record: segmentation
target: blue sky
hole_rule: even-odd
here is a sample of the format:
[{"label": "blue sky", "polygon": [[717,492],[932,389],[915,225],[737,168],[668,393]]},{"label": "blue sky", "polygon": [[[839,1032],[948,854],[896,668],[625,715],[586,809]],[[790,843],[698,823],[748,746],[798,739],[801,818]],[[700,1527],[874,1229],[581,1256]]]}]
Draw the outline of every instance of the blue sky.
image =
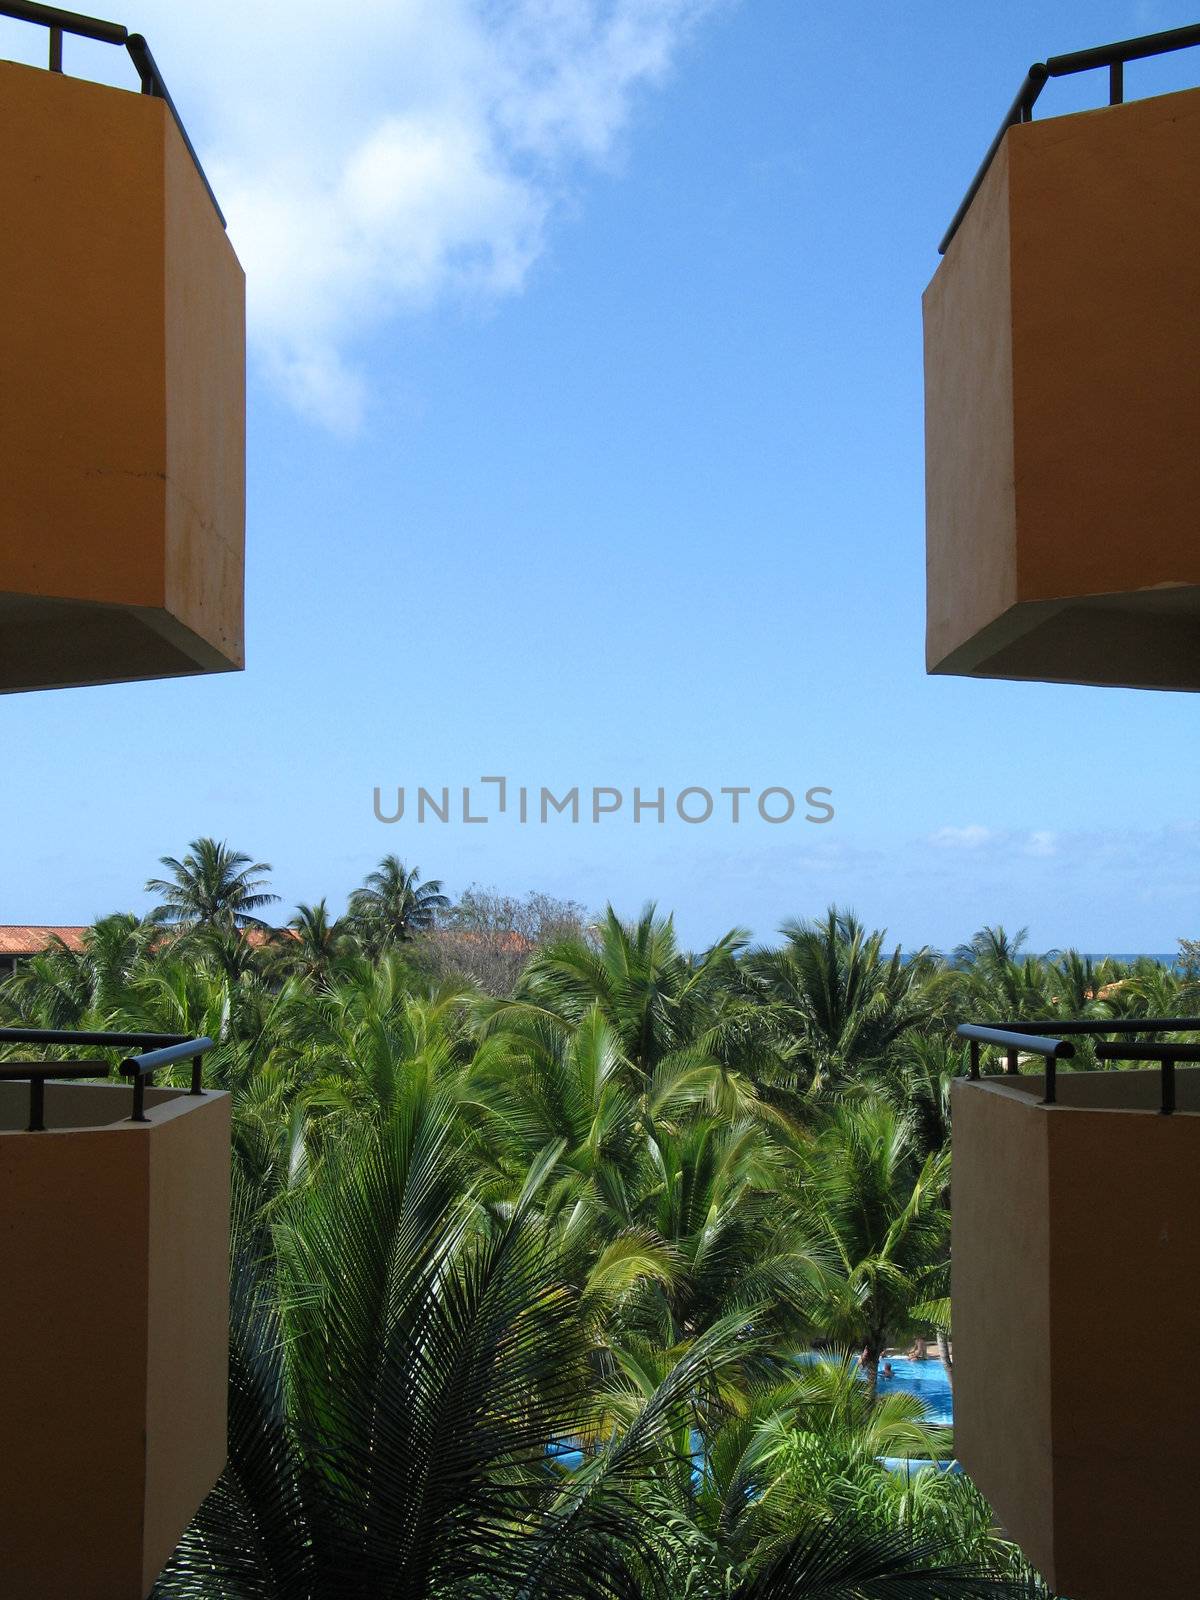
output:
[{"label": "blue sky", "polygon": [[[158,857],[210,833],[269,861],[286,906],[326,894],[334,907],[387,850],[458,890],[472,881],[634,910],[654,898],[697,945],[740,923],[758,937],[837,900],[906,943],[954,944],[986,921],[1029,926],[1035,947],[1162,951],[1199,932],[1197,700],[1187,696],[925,677],[920,294],[937,263],[936,244],[1030,60],[1194,19],[1176,4],[804,5],[798,0],[439,0],[367,4],[360,31],[305,5],[283,37],[271,3],[219,3],[182,16],[155,2],[126,19],[146,32],[217,186],[251,279],[247,671],[226,677],[4,697],[0,709],[6,763],[0,921],[81,921],[117,907],[140,908]],[[627,795],[624,814],[599,824],[448,823],[374,820],[372,789],[476,785],[484,773],[555,791],[613,785]],[[828,825],[629,820],[632,788],[830,787],[837,816]],[[1197,83],[1187,55],[1127,69],[1129,95]],[[1102,100],[1099,76],[1049,86],[1045,113]],[[68,43],[68,70],[120,77],[102,48]],[[42,38],[2,24],[0,53],[35,59]]]}]

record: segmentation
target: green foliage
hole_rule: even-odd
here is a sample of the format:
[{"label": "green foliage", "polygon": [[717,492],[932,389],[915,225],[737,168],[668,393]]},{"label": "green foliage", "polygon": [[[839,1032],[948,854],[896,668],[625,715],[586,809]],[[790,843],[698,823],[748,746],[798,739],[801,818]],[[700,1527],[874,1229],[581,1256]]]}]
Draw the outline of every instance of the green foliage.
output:
[{"label": "green foliage", "polygon": [[[323,900],[299,907],[284,931],[265,927],[265,865],[206,839],[150,885],[161,901],[152,917],[108,916],[89,930],[80,952],[57,943],[0,986],[0,1013],[13,1023],[207,1033],[217,1041],[208,1076],[234,1098],[234,1178],[229,1465],[156,1589],[159,1596],[286,1600],[369,1597],[765,1600],[1043,1594],[967,1479],[929,1465],[889,1472],[882,1458],[944,1461],[953,1444],[909,1396],[876,1391],[879,1359],[916,1336],[948,1340],[949,1086],[967,1064],[952,1029],[959,1018],[1180,1015],[1195,1003],[1195,981],[1150,963],[1095,962],[1070,951],[1039,959],[1001,929],[984,930],[946,962],[926,949],[906,957],[844,911],[786,926],[780,948],[750,951],[737,931],[693,955],[652,907],[630,925],[610,911],[594,926],[535,896],[530,920],[480,897],[451,909],[438,884],[389,856],[336,917]],[[441,929],[464,942],[453,959],[427,960]]]}]

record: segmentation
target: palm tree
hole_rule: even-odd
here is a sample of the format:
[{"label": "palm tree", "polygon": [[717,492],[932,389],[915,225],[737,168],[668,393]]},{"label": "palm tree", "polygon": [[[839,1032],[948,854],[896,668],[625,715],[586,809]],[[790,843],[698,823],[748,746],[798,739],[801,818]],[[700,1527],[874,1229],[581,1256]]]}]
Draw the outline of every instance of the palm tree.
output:
[{"label": "palm tree", "polygon": [[937,1430],[924,1425],[922,1404],[913,1396],[897,1392],[872,1401],[849,1361],[819,1361],[782,1368],[748,1382],[737,1408],[724,1408],[709,1419],[704,1437],[703,1472],[676,1473],[670,1480],[676,1514],[692,1526],[690,1543],[722,1561],[722,1589],[766,1566],[774,1550],[834,1518],[848,1499],[868,1490],[879,1500],[902,1481],[889,1473],[881,1458],[935,1458],[945,1451]]},{"label": "palm tree", "polygon": [[907,1035],[898,1045],[890,1060],[887,1071],[880,1076],[880,1085],[897,1111],[911,1118],[915,1146],[921,1157],[949,1147],[951,1133],[950,1099],[953,1079],[966,1075],[969,1064],[967,1045],[937,1033]]},{"label": "palm tree", "polygon": [[1055,992],[1051,998],[1055,1014],[1066,1018],[1103,1017],[1113,1014],[1105,991],[1120,975],[1106,958],[1098,961],[1073,949],[1069,949],[1047,963],[1049,981]]},{"label": "palm tree", "polygon": [[451,902],[442,892],[442,883],[437,879],[421,883],[419,867],[406,868],[396,855],[387,855],[350,896],[350,921],[365,948],[373,955],[409,940],[416,934],[429,931],[436,925],[438,913],[449,908]]},{"label": "palm tree", "polygon": [[20,1025],[55,1029],[78,1028],[84,1024],[94,999],[93,978],[85,955],[72,950],[55,935],[47,948],[19,964],[0,986],[5,1011],[11,1014],[8,1019]]},{"label": "palm tree", "polygon": [[726,1062],[730,1035],[735,1035],[746,1007],[738,991],[735,958],[746,937],[734,929],[702,954],[687,954],[679,948],[672,917],[660,918],[651,904],[635,923],[623,923],[610,905],[596,932],[599,942],[574,937],[549,944],[530,964],[516,990],[515,1003],[539,1008],[575,1025],[596,1007],[616,1037],[623,1057],[642,1082],[649,1082],[671,1058],[680,1063],[686,1056],[698,1063]]},{"label": "palm tree", "polygon": [[892,1600],[904,1595],[925,1600],[1034,1600],[1047,1592],[1028,1571],[1011,1576],[991,1559],[961,1558],[954,1540],[939,1532],[922,1538],[906,1527],[879,1531],[863,1526],[853,1515],[813,1524],[773,1553],[770,1559],[730,1592],[730,1600]]},{"label": "palm tree", "polygon": [[471,1135],[476,1159],[498,1179],[517,1186],[539,1152],[558,1142],[562,1150],[543,1201],[551,1215],[583,1203],[596,1215],[605,1212],[614,1231],[630,1222],[644,1164],[645,1142],[638,1091],[614,1033],[596,1006],[573,1027],[541,1012],[516,1008],[506,1011],[475,1051],[458,1097]]},{"label": "palm tree", "polygon": [[976,1021],[1041,1020],[1056,1014],[1066,1014],[1073,1000],[1083,998],[1078,991],[1087,986],[1086,972],[1066,961],[1062,967],[1054,966],[1056,952],[1042,956],[1026,953],[1027,931],[1022,928],[1013,936],[1000,926],[981,928],[967,944],[958,946],[954,954],[954,982],[957,1012],[962,1019]]},{"label": "palm tree", "polygon": [[814,1275],[808,1311],[818,1332],[842,1345],[861,1351],[869,1390],[875,1392],[879,1359],[887,1346],[921,1330],[918,1308],[944,1294],[948,1259],[949,1213],[946,1207],[950,1166],[949,1148],[921,1156],[912,1120],[880,1099],[837,1106],[809,1154],[808,1176],[803,1191],[805,1217],[812,1236],[814,1253],[824,1254],[824,1263]]},{"label": "palm tree", "polygon": [[416,1091],[378,1136],[364,1134],[336,1154],[275,1214],[273,1252],[265,1252],[262,1228],[243,1208],[236,1227],[232,1287],[230,1463],[154,1592],[161,1597],[276,1597],[281,1600],[568,1595],[579,1600],[632,1600],[646,1592],[658,1566],[653,1517],[631,1514],[631,1496],[663,1441],[681,1398],[734,1346],[733,1331],[722,1330],[683,1362],[626,1437],[597,1456],[582,1481],[570,1481],[547,1448],[556,1440],[594,1433],[601,1417],[577,1295],[556,1273],[554,1251],[537,1219],[538,1168],[506,1218],[495,1225],[472,1205],[469,1180],[451,1140],[452,1107]]},{"label": "palm tree", "polygon": [[[454,1108],[417,1088],[386,1127],[330,1153],[306,1182],[282,1197],[268,1226],[239,1198],[232,1256],[229,1464],[154,1590],[158,1600],[664,1600],[683,1592],[757,1600],[883,1600],[906,1592],[959,1600],[1026,1593],[942,1531],[930,1537],[800,1508],[778,1537],[738,1542],[717,1522],[706,1548],[670,1504],[681,1478],[694,1475],[696,1417],[716,1428],[724,1375],[752,1350],[754,1310],[725,1319],[684,1350],[641,1366],[626,1359],[597,1384],[581,1297],[559,1273],[555,1246],[538,1217],[538,1196],[550,1162],[535,1163],[517,1200],[501,1217],[476,1207],[453,1135]],[[876,1417],[867,1447],[898,1436],[886,1409]],[[577,1463],[563,1459],[562,1440],[589,1446]],[[708,1577],[723,1570],[729,1581],[713,1588]]]},{"label": "palm tree", "polygon": [[301,903],[287,925],[294,937],[283,939],[277,948],[277,963],[283,970],[302,975],[318,986],[329,982],[347,943],[347,932],[341,920],[330,918],[326,898],[313,905]]},{"label": "palm tree", "polygon": [[[891,1475],[878,1459],[948,1449],[911,1399],[874,1390],[880,1351],[948,1320],[949,1082],[962,1063],[947,993],[1001,1010],[1079,996],[1097,977],[1084,963],[1025,961],[1006,935],[981,936],[951,979],[927,951],[907,960],[845,913],[789,926],[782,950],[747,955],[737,931],[697,955],[680,949],[671,919],[654,913],[541,945],[510,999],[429,980],[413,937],[445,908],[439,885],[387,857],[338,923],[323,900],[296,909],[289,939],[260,940],[268,867],[211,840],[195,840],[182,862],[164,857],[156,918],[109,917],[87,933],[82,951],[49,950],[0,987],[4,1020],[212,1036],[205,1078],[232,1095],[234,1188],[229,1465],[156,1590],[162,1600],[552,1600],[879,1600],[1041,1595],[967,1481],[931,1470]],[[1105,1003],[1138,1014],[1173,991],[1140,964]],[[867,1384],[848,1363],[803,1361],[814,1339],[867,1351]]]},{"label": "palm tree", "polygon": [[25,962],[6,981],[3,992],[8,1003],[26,1024],[56,1028],[79,1028],[90,1019],[93,1026],[100,1026],[120,1003],[127,987],[148,960],[156,934],[154,926],[129,913],[116,913],[101,919],[82,933],[82,950],[73,950],[57,935],[52,936],[46,949]]},{"label": "palm tree", "polygon": [[789,922],[784,928],[785,943],[781,948],[754,952],[746,963],[748,975],[768,1002],[785,1045],[787,1073],[811,1092],[848,1083],[878,1068],[900,1037],[927,1024],[941,1009],[943,984],[930,951],[921,949],[906,959],[898,947],[889,957],[883,954],[884,931],[868,932],[853,915],[831,907],[821,922]]},{"label": "palm tree", "polygon": [[981,970],[991,967],[1002,967],[1021,958],[1028,940],[1028,929],[1023,927],[1011,936],[1001,924],[979,929],[967,943],[957,946],[954,952],[954,962],[957,967]]},{"label": "palm tree", "polygon": [[150,879],[145,886],[146,892],[158,895],[161,901],[152,914],[153,920],[182,930],[207,929],[230,931],[267,926],[254,914],[280,898],[267,890],[264,875],[272,870],[267,863],[253,862],[248,854],[230,849],[227,843],[200,837],[189,844],[189,852],[182,861],[170,856],[160,857],[160,864],[168,869],[169,877]]}]

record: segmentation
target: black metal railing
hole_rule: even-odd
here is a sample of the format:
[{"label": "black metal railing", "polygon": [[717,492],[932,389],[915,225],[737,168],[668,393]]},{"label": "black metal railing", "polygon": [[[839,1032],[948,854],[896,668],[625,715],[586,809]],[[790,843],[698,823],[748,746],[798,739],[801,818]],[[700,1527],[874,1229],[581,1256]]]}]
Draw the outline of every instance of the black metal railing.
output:
[{"label": "black metal railing", "polygon": [[1032,120],[1033,107],[1048,80],[1106,67],[1109,71],[1109,105],[1118,105],[1124,102],[1124,66],[1126,62],[1160,55],[1200,45],[1200,23],[1053,57],[1031,66],[939,246],[939,253],[944,254],[967,213],[1009,128]]},{"label": "black metal railing", "polygon": [[[203,1096],[203,1056],[215,1046],[212,1038],[158,1033],[1,1027],[0,1044],[13,1043],[72,1047],[86,1046],[120,1050],[136,1049],[141,1053],[125,1057],[120,1066],[120,1074],[132,1079],[133,1105],[130,1121],[146,1123],[145,1092],[155,1073],[186,1061],[192,1062],[190,1095]],[[108,1061],[84,1061],[0,1062],[0,1081],[30,1081],[30,1109],[28,1131],[37,1132],[45,1130],[45,1082],[60,1079],[105,1078],[111,1070]]]},{"label": "black metal railing", "polygon": [[1086,1019],[1006,1022],[994,1025],[960,1024],[956,1033],[970,1044],[969,1078],[977,1081],[981,1075],[981,1049],[986,1045],[1004,1050],[1006,1059],[1005,1075],[1018,1075],[1020,1054],[1035,1054],[1045,1060],[1042,1104],[1056,1105],[1056,1062],[1076,1056],[1068,1035],[1095,1037],[1094,1055],[1100,1061],[1157,1062],[1161,1072],[1161,1113],[1172,1114],[1176,1108],[1175,1064],[1200,1062],[1200,1043],[1179,1043],[1145,1038],[1129,1042],[1114,1041],[1101,1036],[1190,1032],[1200,1034],[1200,1018]]},{"label": "black metal railing", "polygon": [[1037,1054],[1045,1059],[1043,1104],[1054,1104],[1056,1097],[1055,1065],[1058,1060],[1072,1058],[1075,1054],[1075,1047],[1064,1039],[1043,1036],[1033,1032],[1021,1032],[1015,1025],[989,1026],[963,1023],[958,1026],[956,1033],[970,1043],[970,1058],[969,1077],[977,1081],[981,1075],[981,1047],[986,1045],[1004,1049],[1006,1056],[1006,1073],[1011,1076],[1019,1075],[1019,1057],[1021,1053]]},{"label": "black metal railing", "polygon": [[104,1075],[108,1069],[105,1062],[20,1062],[4,1061],[0,1066],[0,1081],[28,1081],[30,1087],[28,1132],[45,1131],[45,1085],[48,1080],[91,1078]]},{"label": "black metal railing", "polygon": [[167,106],[222,226],[226,226],[226,220],[177,109],[145,38],[139,34],[130,32],[122,25],[27,0],[0,0],[0,15],[47,28],[49,35],[49,70],[61,73],[63,69],[63,38],[67,34],[124,47],[129,55],[138,74],[142,93],[162,100]]},{"label": "black metal railing", "polygon": [[188,1060],[192,1062],[190,1095],[203,1095],[202,1079],[203,1054],[213,1048],[214,1041],[207,1037],[183,1039],[125,1059],[121,1066],[121,1074],[133,1079],[133,1109],[130,1121],[140,1122],[147,1121],[144,1111],[145,1088],[152,1082],[153,1075],[158,1071]]}]

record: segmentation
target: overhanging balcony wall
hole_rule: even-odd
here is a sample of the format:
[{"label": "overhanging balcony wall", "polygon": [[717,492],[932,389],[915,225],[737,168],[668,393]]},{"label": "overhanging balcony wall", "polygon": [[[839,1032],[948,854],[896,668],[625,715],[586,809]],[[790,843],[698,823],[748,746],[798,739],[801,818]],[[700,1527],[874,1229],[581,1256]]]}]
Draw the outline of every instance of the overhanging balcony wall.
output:
[{"label": "overhanging balcony wall", "polygon": [[952,1234],[956,1454],[991,1503],[1002,1526],[1055,1589],[1075,1600],[1129,1600],[1132,1595],[1189,1600],[1200,1592],[1200,1550],[1194,1538],[1194,1467],[1200,1408],[1191,1374],[1200,1340],[1200,1235],[1196,1181],[1200,1166],[1200,1072],[1175,1075],[1176,1113],[1163,1116],[1160,1075],[1144,1071],[1058,1074],[1056,1104],[1042,1104],[1044,1077],[1002,1075],[955,1083],[953,1094],[954,1181]]},{"label": "overhanging balcony wall", "polygon": [[[0,337],[0,691],[233,670],[243,665],[244,428],[244,279],[208,187],[154,69],[146,69],[142,94],[9,62],[0,62],[0,207],[5,221],[0,276],[6,309]],[[75,18],[81,30],[145,52],[145,44],[116,25]]]},{"label": "overhanging balcony wall", "polygon": [[[136,1089],[101,1083],[46,1083],[37,1096],[26,1082],[0,1081],[0,1340],[6,1376],[0,1473],[0,1592],[27,1600],[143,1600],[224,1465],[226,1456],[230,1106],[224,1093],[146,1087]],[[145,1121],[129,1120],[140,1098]]]},{"label": "overhanging balcony wall", "polygon": [[[927,668],[934,673],[1181,689],[1200,688],[1200,320],[1196,315],[1200,240],[1200,89],[1065,116],[1026,121],[1041,81],[1104,52],[1083,53],[1031,71],[1023,110],[1020,101],[924,297],[927,484]],[[1165,36],[1167,49],[1200,40],[1200,28]],[[1149,54],[1154,41],[1131,41],[1126,48]]]}]

